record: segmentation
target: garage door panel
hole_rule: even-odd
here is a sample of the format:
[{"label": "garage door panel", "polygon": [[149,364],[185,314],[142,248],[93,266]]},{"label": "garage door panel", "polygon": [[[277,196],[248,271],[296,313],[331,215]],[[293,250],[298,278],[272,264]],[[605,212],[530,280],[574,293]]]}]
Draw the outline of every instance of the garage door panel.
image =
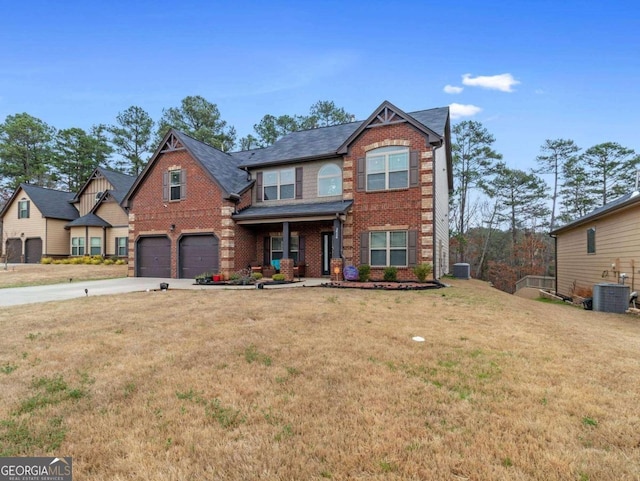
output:
[{"label": "garage door panel", "polygon": [[171,277],[171,241],[166,237],[145,237],[139,239],[137,243],[136,257],[137,277],[152,277],[167,278]]},{"label": "garage door panel", "polygon": [[30,238],[26,240],[25,247],[25,263],[39,263],[41,259],[42,255],[42,238]]},{"label": "garage door panel", "polygon": [[219,239],[214,235],[186,235],[181,238],[179,243],[180,259],[180,267],[179,278],[192,278],[205,272],[210,272],[215,273],[219,272]]},{"label": "garage door panel", "polygon": [[5,253],[8,257],[7,261],[10,263],[20,263],[22,254],[22,239],[6,239],[5,249]]}]

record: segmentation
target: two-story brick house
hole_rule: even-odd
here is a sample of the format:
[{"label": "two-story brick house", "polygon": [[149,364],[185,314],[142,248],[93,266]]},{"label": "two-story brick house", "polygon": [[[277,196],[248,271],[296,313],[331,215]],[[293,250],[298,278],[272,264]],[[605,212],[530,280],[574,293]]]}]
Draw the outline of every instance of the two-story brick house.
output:
[{"label": "two-story brick house", "polygon": [[436,278],[448,272],[448,196],[452,185],[448,107],[407,113],[385,101],[364,121],[291,133],[267,148],[233,153],[224,153],[174,130],[170,131],[123,201],[129,212],[130,274],[140,276],[191,277],[205,271],[231,273],[248,265],[276,266],[289,278],[296,265],[308,278],[341,274],[343,265],[371,264],[374,277],[381,277],[383,268],[390,265],[398,266],[400,278],[412,278],[411,267],[422,262],[432,262]]}]

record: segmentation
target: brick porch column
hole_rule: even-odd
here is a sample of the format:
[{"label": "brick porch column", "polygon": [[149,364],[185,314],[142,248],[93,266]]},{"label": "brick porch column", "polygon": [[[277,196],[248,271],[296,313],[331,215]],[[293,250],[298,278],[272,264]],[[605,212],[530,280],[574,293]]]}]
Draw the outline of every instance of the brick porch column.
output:
[{"label": "brick porch column", "polygon": [[342,258],[332,258],[330,262],[330,271],[331,281],[343,281],[343,262]]},{"label": "brick porch column", "polygon": [[280,273],[285,276],[285,281],[294,281],[294,263],[293,259],[289,258],[281,258],[280,261]]}]

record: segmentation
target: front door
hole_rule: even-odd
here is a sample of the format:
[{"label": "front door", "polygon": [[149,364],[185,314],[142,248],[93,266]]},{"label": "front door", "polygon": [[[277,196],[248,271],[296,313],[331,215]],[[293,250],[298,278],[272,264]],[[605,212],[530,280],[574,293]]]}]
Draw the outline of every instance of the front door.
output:
[{"label": "front door", "polygon": [[322,262],[322,267],[321,272],[323,276],[327,276],[331,274],[330,265],[331,260],[332,256],[332,232],[322,232],[321,235]]}]

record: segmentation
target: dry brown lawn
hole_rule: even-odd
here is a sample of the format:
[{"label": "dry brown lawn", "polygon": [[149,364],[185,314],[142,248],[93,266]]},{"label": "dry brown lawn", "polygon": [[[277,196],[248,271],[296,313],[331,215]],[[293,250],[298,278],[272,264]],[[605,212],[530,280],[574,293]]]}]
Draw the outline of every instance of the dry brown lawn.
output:
[{"label": "dry brown lawn", "polygon": [[0,266],[0,288],[53,284],[67,282],[71,279],[75,281],[105,279],[123,277],[127,277],[127,265],[82,265],[60,264],[55,265],[29,264],[9,265],[6,270],[3,262]]},{"label": "dry brown lawn", "polygon": [[[75,479],[84,480],[306,480],[310,479],[471,480],[640,480],[640,320],[636,317],[600,313],[517,298],[475,281],[454,281],[451,288],[430,291],[396,292],[302,288],[278,290],[145,292],[115,297],[97,297],[4,309],[0,315],[1,342],[0,353],[0,455],[73,455]],[[412,336],[423,336],[426,342],[413,342]]]}]

